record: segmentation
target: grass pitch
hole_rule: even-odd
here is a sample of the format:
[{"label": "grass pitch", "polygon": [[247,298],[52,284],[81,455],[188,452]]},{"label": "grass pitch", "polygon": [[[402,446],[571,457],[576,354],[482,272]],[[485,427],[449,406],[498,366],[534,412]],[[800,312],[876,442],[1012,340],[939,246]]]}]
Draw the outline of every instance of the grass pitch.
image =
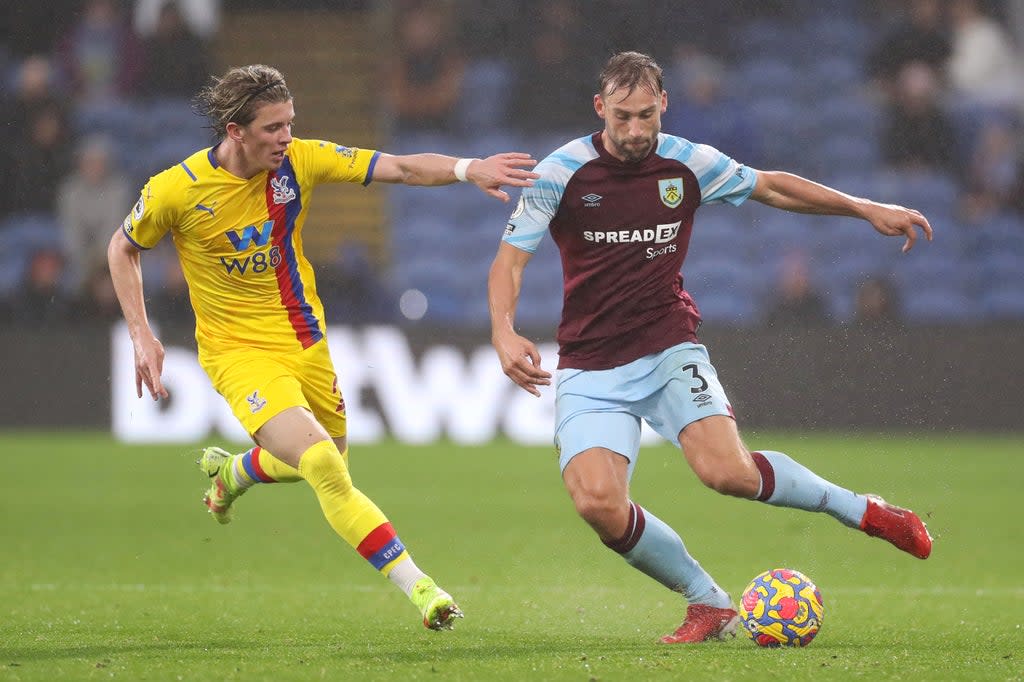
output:
[{"label": "grass pitch", "polygon": [[807,573],[821,588],[825,605],[824,628],[805,650],[760,650],[744,639],[693,646],[663,646],[655,640],[680,624],[684,602],[604,549],[574,512],[561,485],[552,451],[498,443],[485,447],[379,445],[352,448],[355,482],[386,511],[419,564],[456,596],[467,615],[454,632],[426,632],[408,601],[331,532],[306,484],[261,486],[239,500],[235,523],[221,528],[207,515],[200,501],[205,481],[194,465],[198,447],[135,447],[95,434],[0,434],[5,483],[0,502],[0,680],[631,680],[712,680],[785,679],[1020,680],[1024,674],[1024,549],[1018,517],[1024,436],[964,436],[892,437],[748,434],[749,445],[784,450],[822,475],[858,490],[876,492],[925,514],[937,542],[931,559],[921,562],[840,525],[830,518],[725,498],[701,487],[672,447],[645,449],[633,483],[633,498],[679,530],[690,550],[734,596],[760,571],[784,565]]}]

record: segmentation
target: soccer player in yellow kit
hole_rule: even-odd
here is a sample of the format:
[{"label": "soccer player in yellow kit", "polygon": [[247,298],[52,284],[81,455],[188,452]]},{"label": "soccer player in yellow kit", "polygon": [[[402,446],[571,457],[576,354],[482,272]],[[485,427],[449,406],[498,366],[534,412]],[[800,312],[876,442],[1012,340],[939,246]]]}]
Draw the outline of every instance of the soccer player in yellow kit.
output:
[{"label": "soccer player in yellow kit", "polygon": [[339,535],[411,599],[429,629],[449,629],[462,613],[451,596],[418,568],[381,509],[354,486],[348,471],[345,408],[325,337],[324,309],[316,291],[312,267],[303,254],[301,233],[314,186],[324,182],[378,182],[441,186],[460,180],[471,182],[496,199],[509,200],[501,186],[529,186],[536,175],[528,170],[536,163],[528,154],[502,153],[483,159],[458,159],[437,154],[395,155],[292,137],[293,102],[283,76],[271,66],[234,67],[201,91],[197,99],[221,141],[152,177],[107,249],[111,275],[133,343],[138,396],[144,384],[154,400],[169,397],[161,379],[164,350],[147,321],[139,256],[170,232],[186,278],[195,315],[199,362],[258,446],[234,457],[218,448],[206,448],[198,464],[213,479],[204,501],[216,520],[228,523],[232,502],[254,483],[306,480],[315,491],[328,522]]}]

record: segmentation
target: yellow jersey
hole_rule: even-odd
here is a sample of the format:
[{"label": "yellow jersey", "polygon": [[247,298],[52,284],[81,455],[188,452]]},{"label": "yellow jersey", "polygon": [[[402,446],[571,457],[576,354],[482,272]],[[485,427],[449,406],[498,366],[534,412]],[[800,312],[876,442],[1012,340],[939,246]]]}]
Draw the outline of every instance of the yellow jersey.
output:
[{"label": "yellow jersey", "polygon": [[196,339],[202,352],[245,346],[268,350],[295,350],[313,345],[324,337],[323,307],[316,290],[312,266],[303,254],[301,233],[314,186],[326,182],[370,182],[380,152],[347,147],[324,141],[293,138],[280,168],[245,179],[234,176],[217,163],[214,147],[196,152],[182,162],[150,178],[122,229],[127,238],[140,249],[151,249],[170,231],[182,267],[196,319]]}]

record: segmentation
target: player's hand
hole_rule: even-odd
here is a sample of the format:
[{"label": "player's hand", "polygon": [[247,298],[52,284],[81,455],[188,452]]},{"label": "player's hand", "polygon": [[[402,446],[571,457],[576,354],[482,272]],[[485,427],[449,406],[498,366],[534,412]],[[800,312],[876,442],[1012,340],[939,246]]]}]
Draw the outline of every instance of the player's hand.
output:
[{"label": "player's hand", "polygon": [[144,383],[154,401],[161,397],[167,399],[169,395],[161,380],[162,369],[165,353],[164,349],[160,341],[151,334],[141,339],[133,339],[135,361],[137,397],[142,398],[142,387]]},{"label": "player's hand", "polygon": [[927,240],[931,241],[933,237],[933,231],[928,221],[919,211],[896,205],[886,204],[874,204],[868,213],[867,218],[878,232],[887,236],[897,236],[904,235],[906,239],[901,251],[905,253],[912,249],[917,239],[917,228],[921,229]]},{"label": "player's hand", "polygon": [[536,345],[524,337],[514,334],[509,334],[499,338],[493,338],[493,344],[498,355],[504,373],[515,383],[528,392],[539,397],[540,393],[537,387],[550,385],[551,374],[541,368],[541,358]]},{"label": "player's hand", "polygon": [[538,164],[529,154],[516,152],[508,152],[493,155],[484,159],[477,159],[471,162],[466,170],[467,180],[475,184],[487,194],[504,202],[509,202],[509,195],[500,189],[502,186],[527,187],[533,184],[532,180],[539,178],[539,175],[528,170]]}]

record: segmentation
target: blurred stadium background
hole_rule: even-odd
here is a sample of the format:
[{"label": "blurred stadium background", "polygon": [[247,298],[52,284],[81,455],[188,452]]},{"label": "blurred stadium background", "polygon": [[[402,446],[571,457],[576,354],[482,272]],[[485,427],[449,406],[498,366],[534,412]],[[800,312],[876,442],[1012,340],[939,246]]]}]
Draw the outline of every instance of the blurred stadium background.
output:
[{"label": "blurred stadium background", "polygon": [[[791,170],[852,193],[920,208],[935,226],[936,239],[906,255],[856,221],[785,214],[756,205],[700,211],[684,276],[705,316],[703,332],[748,425],[813,428],[1017,429],[1024,318],[1024,148],[1022,142],[1024,1],[856,0],[702,3],[550,0],[546,2],[366,0],[271,2],[256,0],[64,0],[56,3],[6,3],[0,38],[0,99],[4,113],[0,209],[0,383],[22,396],[0,406],[0,426],[108,428],[117,422],[119,373],[118,310],[102,260],[106,241],[147,177],[211,142],[188,100],[207,77],[239,63],[266,62],[282,69],[297,99],[296,134],[393,152],[442,151],[463,157],[517,149],[541,158],[562,142],[599,128],[590,103],[598,68],[611,52],[622,49],[647,50],[663,64],[671,103],[662,129],[712,145],[754,167]],[[338,361],[352,378],[376,351],[367,329],[392,331],[417,383],[395,391],[435,400],[430,377],[451,358],[433,349],[460,351],[464,387],[489,388],[498,363],[487,360],[486,274],[509,209],[466,185],[440,189],[335,186],[320,188],[303,236],[335,334],[354,359]],[[173,250],[165,243],[143,260],[150,311],[169,346],[189,354],[191,317]],[[554,246],[547,242],[527,269],[518,321],[540,341],[551,340],[560,309],[560,268]],[[454,398],[437,409],[438,423],[411,440],[452,433],[451,416],[467,408]],[[368,429],[366,440],[387,432],[404,405],[370,394],[366,401],[386,402],[382,429]],[[371,379],[347,390],[387,391]],[[471,439],[513,430],[497,423]],[[499,378],[495,402],[512,399]]]}]

